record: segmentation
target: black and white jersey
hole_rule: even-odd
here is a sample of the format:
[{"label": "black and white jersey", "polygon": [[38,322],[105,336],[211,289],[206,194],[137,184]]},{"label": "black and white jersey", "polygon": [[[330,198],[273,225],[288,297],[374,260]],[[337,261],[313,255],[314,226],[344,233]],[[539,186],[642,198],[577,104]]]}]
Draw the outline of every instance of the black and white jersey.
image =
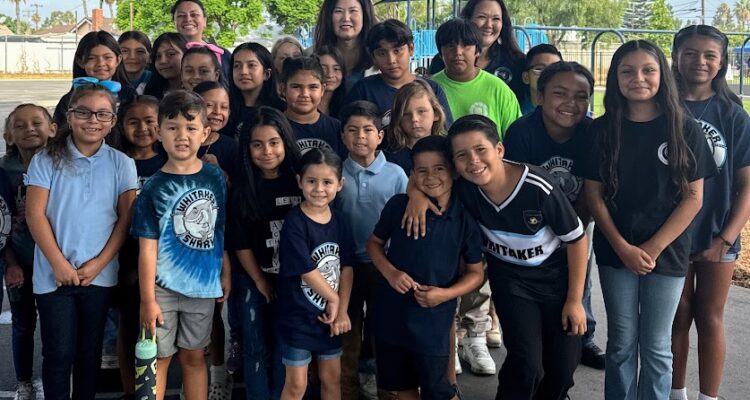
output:
[{"label": "black and white jersey", "polygon": [[583,226],[565,195],[548,173],[539,167],[523,164],[524,170],[512,193],[500,204],[494,204],[479,187],[463,179],[457,181],[457,192],[465,207],[476,218],[483,235],[484,249],[488,262],[488,272],[493,291],[500,290],[510,290],[512,294],[536,301],[553,302],[563,301],[567,293],[567,281],[568,277],[566,253],[562,245],[579,240],[584,234]]}]

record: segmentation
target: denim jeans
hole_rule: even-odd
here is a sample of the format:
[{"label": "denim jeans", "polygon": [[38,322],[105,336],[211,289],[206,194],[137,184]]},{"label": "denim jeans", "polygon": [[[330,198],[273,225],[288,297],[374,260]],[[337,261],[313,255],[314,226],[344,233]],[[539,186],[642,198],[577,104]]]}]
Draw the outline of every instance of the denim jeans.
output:
[{"label": "denim jeans", "polygon": [[[672,359],[671,344],[672,324],[684,284],[685,278],[668,276],[652,273],[645,275],[636,275],[628,269],[600,265],[599,270],[608,321],[608,338],[606,354],[605,383],[605,400],[660,400],[667,399],[670,392],[672,372]],[[640,355],[640,374],[638,370],[639,364]]]},{"label": "denim jeans", "polygon": [[34,335],[36,328],[37,310],[32,285],[31,268],[28,271],[24,270],[24,277],[25,285],[18,290],[20,297],[18,301],[9,301],[12,317],[12,346],[14,367],[17,381],[28,381],[32,379],[33,372],[34,352]]},{"label": "denim jeans", "polygon": [[233,285],[233,292],[239,313],[238,317],[241,327],[244,357],[244,374],[246,389],[246,399],[279,399],[284,385],[285,371],[281,361],[281,350],[279,340],[275,334],[272,304],[268,304],[250,277],[244,273],[237,273]]},{"label": "denim jeans", "polygon": [[70,375],[73,370],[73,398],[83,400],[94,399],[96,393],[97,375],[101,362],[102,343],[105,323],[110,303],[113,288],[101,287],[92,285],[87,287],[77,286],[63,286],[53,292],[36,296],[39,314],[43,357],[42,374],[45,400],[66,400],[71,398],[70,390],[71,382]]}]

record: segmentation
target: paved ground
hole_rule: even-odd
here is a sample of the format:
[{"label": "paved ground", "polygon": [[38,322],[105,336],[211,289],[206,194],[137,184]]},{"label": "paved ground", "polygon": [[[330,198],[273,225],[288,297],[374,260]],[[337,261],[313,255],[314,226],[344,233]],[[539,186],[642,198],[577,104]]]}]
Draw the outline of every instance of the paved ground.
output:
[{"label": "paved ground", "polygon": [[[725,400],[745,400],[750,398],[747,393],[750,388],[750,350],[746,342],[750,336],[750,290],[733,286],[730,293],[726,314],[727,346],[727,357],[721,394]],[[0,85],[0,120],[3,121],[12,108],[22,102],[33,102],[52,108],[56,105],[57,101],[69,88],[69,83],[65,81],[2,81]],[[0,398],[12,397],[14,381],[10,343],[10,325],[2,321],[8,319],[6,299],[2,306],[2,310],[7,312],[0,316]],[[602,399],[603,373],[586,367],[580,366],[575,374],[576,384],[570,394],[571,399],[577,400]],[[465,364],[466,372],[458,378],[467,400],[485,400],[494,399],[496,388],[496,377],[478,377],[471,374]],[[598,322],[596,340],[603,348],[606,342],[606,319],[598,279],[598,274],[594,271],[593,307]],[[105,371],[101,380],[101,398],[112,398],[118,396],[118,379],[115,371]],[[696,347],[693,332],[693,339],[688,381],[688,386],[693,400],[697,397],[697,370]],[[493,357],[500,366],[505,354],[504,349],[492,350]],[[170,387],[179,387],[178,374],[173,373],[170,379]],[[41,357],[37,355],[36,372],[41,370]],[[244,398],[241,390],[236,390],[234,399]]]}]

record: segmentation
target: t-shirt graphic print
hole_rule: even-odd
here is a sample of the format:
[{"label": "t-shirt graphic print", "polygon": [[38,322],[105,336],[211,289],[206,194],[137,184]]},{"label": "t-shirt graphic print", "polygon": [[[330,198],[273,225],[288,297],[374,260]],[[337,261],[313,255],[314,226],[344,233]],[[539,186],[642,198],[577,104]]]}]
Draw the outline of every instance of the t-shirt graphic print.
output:
[{"label": "t-shirt graphic print", "polygon": [[[327,242],[320,245],[313,250],[310,257],[316,268],[334,291],[338,292],[340,272],[339,244],[331,242]],[[301,288],[307,300],[319,310],[324,311],[327,305],[327,301],[304,281],[304,277],[301,280]]]}]

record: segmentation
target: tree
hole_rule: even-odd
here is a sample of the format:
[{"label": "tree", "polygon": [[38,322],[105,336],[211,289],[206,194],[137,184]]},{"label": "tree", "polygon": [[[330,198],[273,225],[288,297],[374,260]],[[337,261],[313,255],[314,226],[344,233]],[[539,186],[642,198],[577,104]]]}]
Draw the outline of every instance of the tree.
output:
[{"label": "tree", "polygon": [[41,28],[47,28],[61,25],[65,25],[74,24],[78,21],[75,20],[75,14],[71,11],[62,11],[56,10],[51,12],[50,16],[47,17],[42,24]]},{"label": "tree", "polygon": [[734,27],[732,11],[730,7],[727,3],[723,2],[717,7],[715,14],[714,13],[713,25],[719,29],[723,31],[732,31]]},{"label": "tree", "polygon": [[[238,35],[246,35],[249,29],[258,27],[263,21],[262,12],[263,7],[261,0],[202,0],[208,21],[204,34],[207,39],[212,39],[222,46],[228,47],[233,45]],[[161,0],[138,0],[134,10],[134,20],[133,29],[139,30],[153,37],[165,32],[175,31],[170,11],[173,2]],[[129,30],[129,20],[130,0],[117,0],[118,5],[115,18],[115,25],[122,30]]]},{"label": "tree", "polygon": [[83,14],[84,18],[86,17],[90,17],[90,16],[88,12],[87,1],[85,0],[81,0],[82,2],[83,10]]},{"label": "tree", "polygon": [[[516,21],[530,21],[537,24],[548,26],[568,26],[611,27],[620,25],[624,9],[624,0],[589,0],[585,1],[575,0],[525,0],[519,1],[507,2],[510,13]],[[565,32],[556,32],[551,39],[555,44]]]},{"label": "tree", "polygon": [[114,18],[115,15],[113,10],[113,6],[115,2],[115,0],[100,0],[99,4],[99,8],[103,8],[104,3],[106,3],[108,6],[110,14],[110,18]]},{"label": "tree", "polygon": [[750,21],[750,0],[737,0],[736,4],[735,2],[734,12],[739,28],[743,30],[747,30],[748,24]]},{"label": "tree", "polygon": [[[666,0],[653,0],[650,11],[651,17],[648,22],[647,29],[658,30],[675,30],[679,28],[681,23],[679,19],[674,17],[671,7],[667,4]],[[673,36],[664,34],[647,34],[646,38],[659,46],[668,56],[671,52],[671,48]]]},{"label": "tree", "polygon": [[322,4],[322,0],[266,0],[265,3],[269,13],[277,22],[282,28],[285,33],[293,33],[296,28],[307,24],[311,26],[315,25],[318,14]]},{"label": "tree", "polygon": [[11,2],[15,4],[15,12],[16,16],[15,21],[15,32],[17,35],[24,31],[21,30],[21,10],[20,6],[21,2],[25,3],[27,1],[25,0],[8,0]]},{"label": "tree", "polygon": [[622,23],[622,27],[629,29],[646,29],[652,16],[652,10],[653,0],[631,0],[624,12]]}]

